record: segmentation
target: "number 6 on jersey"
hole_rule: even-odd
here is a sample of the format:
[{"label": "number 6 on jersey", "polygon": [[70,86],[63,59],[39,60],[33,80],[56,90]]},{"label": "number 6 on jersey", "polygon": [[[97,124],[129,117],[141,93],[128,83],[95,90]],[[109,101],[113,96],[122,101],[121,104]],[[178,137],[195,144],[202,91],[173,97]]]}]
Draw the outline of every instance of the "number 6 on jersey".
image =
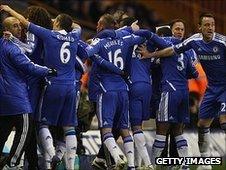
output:
[{"label": "number 6 on jersey", "polygon": [[65,64],[69,62],[68,61],[70,60],[70,50],[67,48],[65,47],[70,46],[70,43],[68,42],[64,42],[61,47],[60,52],[60,56],[61,62]]},{"label": "number 6 on jersey", "polygon": [[120,56],[121,52],[121,49],[117,49],[114,53],[112,57],[112,52],[111,50],[108,54],[109,61],[114,64],[114,65],[118,67],[122,70],[123,70],[124,66],[123,58]]}]

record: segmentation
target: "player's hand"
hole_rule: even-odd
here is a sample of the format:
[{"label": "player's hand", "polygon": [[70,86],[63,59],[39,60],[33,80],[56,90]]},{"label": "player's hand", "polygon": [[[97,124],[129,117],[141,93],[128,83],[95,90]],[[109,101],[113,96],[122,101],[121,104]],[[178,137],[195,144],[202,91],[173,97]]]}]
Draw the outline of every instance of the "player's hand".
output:
[{"label": "player's hand", "polygon": [[51,68],[50,70],[49,68],[48,75],[49,76],[56,77],[57,75],[57,70],[53,68]]},{"label": "player's hand", "polygon": [[12,37],[12,33],[8,31],[4,31],[3,34],[3,38],[8,40]]},{"label": "player's hand", "polygon": [[145,59],[143,58],[149,58],[153,57],[151,52],[150,54],[149,51],[148,51],[146,46],[142,45],[138,47],[138,51],[137,49],[136,51],[141,54],[141,58]]},{"label": "player's hand", "polygon": [[1,5],[0,7],[0,11],[10,12],[12,9],[7,5]]},{"label": "player's hand", "polygon": [[137,25],[138,21],[137,19],[136,21],[131,24],[132,30],[134,31],[138,31],[140,28],[138,24]]}]

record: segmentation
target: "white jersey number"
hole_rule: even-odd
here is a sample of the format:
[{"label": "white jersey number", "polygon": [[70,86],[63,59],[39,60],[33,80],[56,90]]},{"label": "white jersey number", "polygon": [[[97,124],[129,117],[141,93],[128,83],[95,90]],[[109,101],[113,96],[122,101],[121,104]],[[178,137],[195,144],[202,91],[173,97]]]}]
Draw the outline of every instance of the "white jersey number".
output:
[{"label": "white jersey number", "polygon": [[221,110],[220,108],[221,112],[225,112],[226,110],[226,103],[221,103]]},{"label": "white jersey number", "polygon": [[112,52],[111,50],[108,54],[109,61],[114,64],[114,65],[118,67],[122,70],[123,70],[124,66],[123,58],[120,56],[121,52],[121,49],[117,49],[112,56]]},{"label": "white jersey number", "polygon": [[184,56],[182,53],[178,59],[178,63],[177,68],[180,72],[181,71],[185,68],[184,61],[183,62],[184,58]]},{"label": "white jersey number", "polygon": [[60,56],[61,62],[65,64],[69,62],[68,61],[70,60],[70,50],[66,47],[70,46],[70,43],[68,42],[64,42],[61,47],[60,52]]}]

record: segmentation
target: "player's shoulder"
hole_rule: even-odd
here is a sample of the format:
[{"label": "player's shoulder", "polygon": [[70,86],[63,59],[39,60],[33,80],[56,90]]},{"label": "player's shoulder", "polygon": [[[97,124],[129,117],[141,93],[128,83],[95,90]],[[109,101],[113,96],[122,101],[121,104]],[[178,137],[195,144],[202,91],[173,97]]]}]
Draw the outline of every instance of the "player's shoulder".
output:
[{"label": "player's shoulder", "polygon": [[24,53],[24,52],[21,47],[17,44],[9,40],[4,40],[2,41],[3,49],[4,49],[6,53],[12,54],[19,53]]},{"label": "player's shoulder", "polygon": [[188,43],[194,41],[199,41],[203,39],[203,37],[201,33],[197,33],[195,34],[194,34],[185,40],[184,39],[184,43]]},{"label": "player's shoulder", "polygon": [[139,37],[134,34],[129,34],[131,35],[126,35],[120,38],[124,39],[123,40],[136,37]]},{"label": "player's shoulder", "polygon": [[6,50],[10,50],[19,48],[17,44],[12,41],[8,40],[6,40],[6,39],[2,41],[2,43],[4,47]]},{"label": "player's shoulder", "polygon": [[215,39],[224,40],[225,41],[226,40],[226,36],[223,35],[218,33],[214,33],[214,37]]},{"label": "player's shoulder", "polygon": [[93,46],[98,44],[99,43],[103,42],[104,40],[105,39],[97,38],[93,38],[91,41],[90,45],[94,45]]},{"label": "player's shoulder", "polygon": [[217,42],[222,43],[225,47],[226,45],[226,36],[223,35],[218,33],[214,33],[214,35],[213,40]]}]

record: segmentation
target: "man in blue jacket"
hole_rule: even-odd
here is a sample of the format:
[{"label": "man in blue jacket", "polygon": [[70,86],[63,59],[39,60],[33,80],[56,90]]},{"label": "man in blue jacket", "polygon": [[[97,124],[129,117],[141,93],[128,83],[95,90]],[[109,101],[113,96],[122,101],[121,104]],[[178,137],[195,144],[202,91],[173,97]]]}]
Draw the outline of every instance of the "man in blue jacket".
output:
[{"label": "man in blue jacket", "polygon": [[[28,87],[25,78],[24,74],[29,74],[34,76],[41,77],[56,75],[56,71],[52,69],[34,64],[28,58],[24,53],[24,49],[17,44],[3,38],[1,38],[0,41],[0,135],[0,157],[2,152],[4,145],[8,137],[11,132],[13,127],[17,128],[16,129],[15,137],[11,149],[9,156],[4,160],[0,162],[0,169],[10,167],[14,167],[18,165],[25,146],[29,138],[29,115],[32,111],[31,106],[28,95]],[[3,26],[5,31],[11,32],[13,36],[17,37],[19,40],[21,37],[21,28],[19,20],[13,17],[7,17],[3,22]]]}]

